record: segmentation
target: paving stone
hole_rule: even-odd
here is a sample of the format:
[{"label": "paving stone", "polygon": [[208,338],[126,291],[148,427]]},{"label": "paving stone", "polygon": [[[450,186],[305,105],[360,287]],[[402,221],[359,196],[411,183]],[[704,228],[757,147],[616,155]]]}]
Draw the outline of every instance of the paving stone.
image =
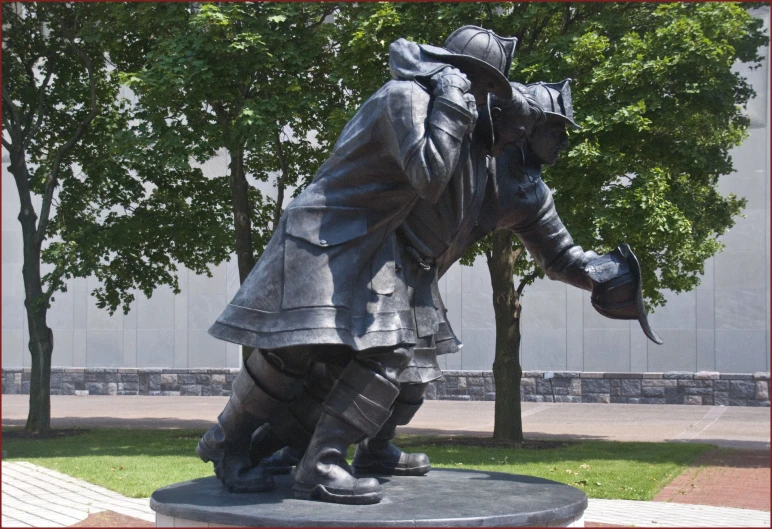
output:
[{"label": "paving stone", "polygon": [[718,380],[720,373],[711,371],[699,371],[694,374],[694,378],[699,380],[703,379]]},{"label": "paving stone", "polygon": [[651,387],[643,386],[642,389],[642,393],[643,397],[648,398],[663,398],[665,395],[665,387],[659,387],[655,386]]},{"label": "paving stone", "polygon": [[663,373],[663,379],[693,379],[693,372],[677,371],[672,371]]},{"label": "paving stone", "polygon": [[[572,383],[573,379],[569,378],[555,378],[552,382],[555,391],[555,395],[572,395],[573,388]],[[579,389],[581,392],[581,385]]]},{"label": "paving stone", "polygon": [[684,395],[713,395],[713,388],[702,388],[688,387],[684,389]]},{"label": "paving stone", "polygon": [[755,380],[762,380],[769,381],[770,379],[770,373],[768,372],[757,372],[753,374],[754,381]]},{"label": "paving stone", "polygon": [[535,379],[536,385],[536,393],[542,395],[553,395],[553,387],[550,379],[537,378]]},{"label": "paving stone", "polygon": [[663,398],[653,398],[646,397],[639,399],[639,403],[642,404],[666,404],[665,399]]},{"label": "paving stone", "polygon": [[729,386],[729,395],[731,399],[755,399],[756,385],[752,380],[731,380]]},{"label": "paving stone", "polygon": [[564,378],[571,378],[571,379],[580,377],[581,372],[575,371],[558,371],[554,372],[554,374],[555,379]]},{"label": "paving stone", "polygon": [[85,377],[84,373],[66,372],[62,374],[62,379],[63,383],[68,383],[85,382]]},{"label": "paving stone", "polygon": [[622,393],[623,396],[632,397],[641,397],[642,384],[640,379],[623,379],[621,387]]},{"label": "paving stone", "polygon": [[86,389],[90,395],[108,395],[108,389],[106,383],[98,382],[86,382]]},{"label": "paving stone", "polygon": [[[610,387],[609,380],[605,379],[582,379],[582,391],[583,395],[589,393],[609,393]],[[594,402],[585,400],[584,402]]]},{"label": "paving stone", "polygon": [[482,400],[482,396],[483,397],[485,392],[483,387],[469,387],[467,390],[467,394],[473,397],[473,400]]},{"label": "paving stone", "polygon": [[180,395],[185,396],[200,396],[202,392],[200,386],[193,384],[190,385],[180,385]]},{"label": "paving stone", "polygon": [[581,396],[565,395],[556,395],[554,398],[554,402],[580,403],[582,402]]},{"label": "paving stone", "polygon": [[722,380],[753,380],[753,374],[739,373],[721,373],[719,378]]},{"label": "paving stone", "polygon": [[667,404],[682,404],[684,395],[684,388],[680,387],[665,387],[665,399]]},{"label": "paving stone", "polygon": [[582,394],[582,402],[589,403],[610,403],[610,395],[601,393],[591,393],[587,394]]},{"label": "paving stone", "polygon": [[467,382],[468,386],[473,387],[484,387],[485,381],[484,377],[468,377]]}]

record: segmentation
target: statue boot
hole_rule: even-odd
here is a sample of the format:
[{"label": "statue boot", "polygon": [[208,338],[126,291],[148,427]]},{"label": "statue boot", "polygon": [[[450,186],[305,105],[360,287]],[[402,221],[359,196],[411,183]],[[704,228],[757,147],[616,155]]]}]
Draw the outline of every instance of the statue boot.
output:
[{"label": "statue boot", "polygon": [[298,379],[281,372],[268,361],[261,351],[255,350],[249,357],[233,382],[232,395],[225,408],[218,418],[218,424],[205,433],[197,445],[196,452],[204,462],[213,461],[216,476],[230,492],[241,493],[266,491],[274,487],[271,475],[259,466],[255,466],[250,456],[250,443],[253,432],[276,414],[288,408],[299,388]]},{"label": "statue boot", "polygon": [[364,474],[410,476],[421,476],[426,474],[432,469],[427,455],[423,453],[406,453],[390,442],[395,436],[397,426],[402,426],[408,424],[423,403],[423,395],[429,384],[403,384],[392,409],[392,414],[376,435],[359,443],[352,463],[352,467],[358,475]]},{"label": "statue boot", "polygon": [[315,363],[305,378],[303,389],[287,413],[277,420],[265,425],[258,430],[253,438],[251,451],[254,463],[260,462],[264,470],[274,475],[289,474],[294,466],[298,464],[310,442],[315,428],[322,414],[324,400],[331,390],[341,370],[338,366]]},{"label": "statue boot", "polygon": [[294,488],[296,498],[348,504],[370,504],[379,502],[382,498],[381,484],[374,478],[355,478],[345,460],[349,446],[376,435],[390,415],[390,408],[399,391],[397,386],[357,360],[353,360],[349,364],[329,394],[309,445],[296,470]]}]

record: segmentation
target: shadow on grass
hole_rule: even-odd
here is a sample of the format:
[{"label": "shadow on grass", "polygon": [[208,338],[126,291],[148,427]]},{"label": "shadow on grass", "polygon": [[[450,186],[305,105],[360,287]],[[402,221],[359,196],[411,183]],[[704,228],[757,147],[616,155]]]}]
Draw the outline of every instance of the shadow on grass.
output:
[{"label": "shadow on grass", "polygon": [[70,435],[57,435],[60,431],[55,429],[50,437],[43,438],[25,437],[20,429],[9,429],[4,427],[2,432],[3,446],[9,458],[68,458],[102,456],[195,456],[194,448],[206,429],[177,429],[137,430],[102,428],[87,429],[69,428],[65,431]]},{"label": "shadow on grass", "polygon": [[[400,436],[395,444],[411,452],[426,452],[434,465],[488,465],[507,460],[509,464],[530,463],[547,463],[564,460],[625,460],[646,463],[663,463],[688,464],[714,446],[705,444],[629,442],[604,441],[581,439],[564,436],[559,440],[538,441],[531,438],[527,439],[525,447],[503,445],[489,437],[469,436],[467,431],[465,436]],[[3,446],[10,458],[70,458],[100,456],[176,456],[196,458],[194,448],[206,429],[123,429],[101,428],[85,429],[71,428],[66,431],[69,435],[57,435],[57,430],[51,438],[34,438],[24,437],[22,430],[3,428]]]}]

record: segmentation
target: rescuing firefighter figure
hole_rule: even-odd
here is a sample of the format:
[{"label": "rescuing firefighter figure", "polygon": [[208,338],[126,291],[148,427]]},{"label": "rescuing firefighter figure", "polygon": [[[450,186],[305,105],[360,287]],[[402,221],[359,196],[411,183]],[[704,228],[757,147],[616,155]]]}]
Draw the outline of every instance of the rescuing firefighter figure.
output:
[{"label": "rescuing firefighter figure", "polygon": [[[648,337],[659,340],[647,323],[637,259],[626,244],[604,257],[576,246],[555,212],[552,197],[540,178],[541,164],[554,164],[559,151],[567,147],[565,124],[573,125],[569,82],[523,86],[507,81],[516,41],[471,25],[452,32],[442,48],[399,40],[390,45],[391,80],[369,98],[343,130],[329,159],[321,166],[310,185],[289,204],[261,258],[209,332],[218,338],[254,348],[234,381],[231,398],[214,426],[201,438],[196,451],[204,461],[213,461],[217,477],[231,492],[259,492],[273,488],[272,474],[296,462],[295,497],[350,504],[377,503],[384,495],[377,479],[360,474],[424,475],[431,467],[425,454],[406,454],[390,443],[397,426],[407,424],[419,408],[428,384],[441,376],[436,355],[457,352],[461,345],[448,324],[436,280],[474,242],[494,229],[512,229],[549,277],[592,291],[593,306],[607,317],[639,320]],[[352,469],[345,460],[347,448],[358,443]],[[266,460],[262,459],[283,446],[290,447]]]}]

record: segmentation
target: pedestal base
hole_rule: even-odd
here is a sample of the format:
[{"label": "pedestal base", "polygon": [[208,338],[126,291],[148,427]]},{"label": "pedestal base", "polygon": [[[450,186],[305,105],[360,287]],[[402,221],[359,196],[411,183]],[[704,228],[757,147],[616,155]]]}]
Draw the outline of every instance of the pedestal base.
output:
[{"label": "pedestal base", "polygon": [[449,469],[435,469],[422,477],[379,477],[384,491],[384,499],[376,505],[353,506],[294,499],[291,476],[276,476],[276,490],[255,494],[233,494],[228,492],[214,476],[176,484],[154,491],[149,505],[157,514],[157,527],[205,527],[209,526],[264,527],[404,527],[408,526],[441,527],[584,527],[583,514],[587,506],[587,497],[581,490],[552,481],[534,477],[491,472]]}]

